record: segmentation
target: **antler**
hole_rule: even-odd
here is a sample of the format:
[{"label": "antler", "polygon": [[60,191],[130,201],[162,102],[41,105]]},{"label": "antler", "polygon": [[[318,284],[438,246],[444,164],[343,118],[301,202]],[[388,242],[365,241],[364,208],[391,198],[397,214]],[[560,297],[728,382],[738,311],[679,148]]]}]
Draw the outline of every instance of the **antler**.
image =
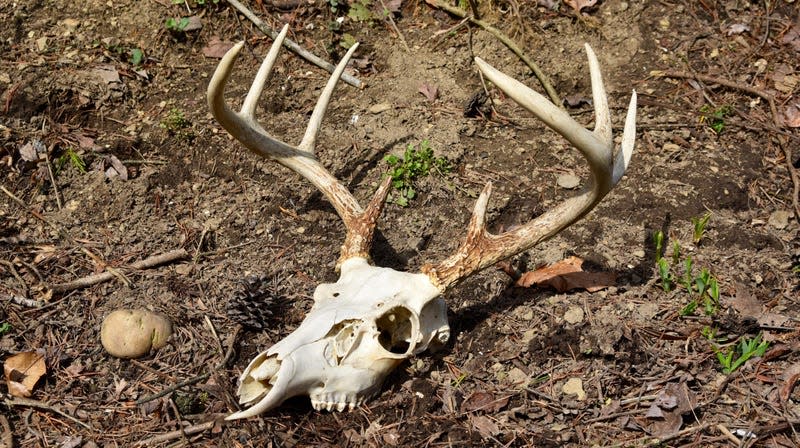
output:
[{"label": "antler", "polygon": [[425,265],[422,269],[439,289],[443,290],[473,273],[532,247],[556,234],[579,219],[595,207],[622,177],[628,165],[634,147],[635,133],[636,91],[632,94],[624,128],[620,149],[615,157],[609,109],[598,61],[589,44],[585,45],[589,62],[596,122],[595,129],[591,132],[572,119],[568,114],[528,87],[499,71],[476,56],[475,62],[484,75],[511,98],[565,138],[582,153],[589,165],[592,175],[591,182],[582,193],[566,200],[558,206],[524,225],[498,235],[489,234],[486,229],[485,213],[492,188],[491,183],[487,184],[475,205],[465,240],[454,255],[439,263]]},{"label": "antler", "polygon": [[318,188],[331,203],[345,224],[347,234],[337,266],[347,259],[357,257],[368,258],[376,222],[388,193],[391,180],[388,176],[375,193],[367,208],[363,209],[349,191],[316,159],[315,150],[316,138],[333,91],[347,64],[358,44],[352,46],[331,75],[314,109],[302,141],[298,146],[291,146],[268,134],[255,119],[256,106],[289,29],[287,24],[275,40],[261,66],[239,112],[232,111],[224,100],[224,90],[236,60],[244,42],[240,42],[228,51],[219,64],[209,84],[207,95],[209,105],[213,115],[224,128],[247,148],[260,156],[273,159],[302,176]]}]

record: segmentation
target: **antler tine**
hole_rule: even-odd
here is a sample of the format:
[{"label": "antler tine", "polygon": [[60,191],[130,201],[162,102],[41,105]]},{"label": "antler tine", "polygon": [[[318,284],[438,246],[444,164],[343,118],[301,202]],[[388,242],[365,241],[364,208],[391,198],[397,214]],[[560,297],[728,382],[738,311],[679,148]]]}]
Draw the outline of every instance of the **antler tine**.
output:
[{"label": "antler tine", "polygon": [[240,42],[229,50],[221,60],[209,84],[207,94],[209,107],[219,123],[249,150],[265,158],[271,158],[299,174],[309,181],[325,195],[344,222],[347,232],[337,267],[347,259],[355,257],[367,258],[375,225],[389,190],[390,177],[385,180],[375,193],[367,208],[363,209],[347,188],[326,169],[316,158],[314,153],[316,138],[323,118],[336,85],[357,46],[351,47],[329,79],[315,107],[301,143],[296,147],[289,145],[267,133],[255,118],[256,105],[272,70],[288,30],[287,24],[275,39],[268,53],[260,67],[244,101],[240,112],[233,112],[224,100],[224,90],[236,60],[244,44]]},{"label": "antler tine", "polygon": [[318,132],[323,118],[326,112],[332,94],[347,64],[358,47],[359,43],[354,43],[347,52],[331,75],[323,91],[318,100],[311,117],[305,134],[299,146],[300,150],[306,150],[313,153]]},{"label": "antler tine", "polygon": [[553,236],[582,217],[597,205],[621,178],[627,167],[633,151],[635,136],[636,92],[632,94],[620,149],[615,158],[609,108],[598,61],[592,49],[586,44],[595,107],[596,123],[594,132],[589,131],[570,117],[567,113],[527,86],[499,71],[476,56],[475,62],[483,74],[508,96],[566,139],[581,152],[589,165],[592,175],[591,181],[583,192],[566,200],[554,208],[526,224],[499,235],[489,234],[485,229],[485,213],[491,191],[491,183],[487,185],[476,203],[465,240],[454,255],[435,265],[424,265],[423,270],[437,287],[443,290],[470,274],[527,249]]}]

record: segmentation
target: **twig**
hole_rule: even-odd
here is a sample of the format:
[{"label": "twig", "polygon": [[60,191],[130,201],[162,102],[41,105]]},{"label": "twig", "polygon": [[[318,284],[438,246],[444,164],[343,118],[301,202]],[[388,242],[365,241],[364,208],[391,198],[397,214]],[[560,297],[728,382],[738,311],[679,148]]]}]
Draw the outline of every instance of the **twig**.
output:
[{"label": "twig", "polygon": [[[54,292],[58,293],[86,287],[105,282],[114,278],[114,274],[107,271],[105,272],[91,275],[80,279],[65,283],[50,285],[50,289]],[[148,269],[163,264],[188,257],[188,253],[183,249],[178,249],[159,255],[150,257],[146,259],[133,263],[126,267],[127,269],[136,270]]]},{"label": "twig", "polygon": [[142,440],[136,443],[137,446],[152,446],[156,444],[165,442],[179,438],[196,434],[213,428],[217,421],[211,421],[209,422],[203,423],[183,428],[167,433]]},{"label": "twig", "polygon": [[781,127],[782,123],[779,117],[773,96],[766,92],[749,86],[713,76],[693,73],[674,71],[657,72],[657,76],[684,79],[693,79],[709,83],[719,84],[729,88],[746,92],[761,98],[768,102],[773,119],[776,127]]},{"label": "twig", "polygon": [[69,240],[73,240],[69,234],[66,230],[55,224],[51,222],[47,219],[40,213],[30,208],[25,202],[3,186],[0,186],[0,189],[15,202],[21,207],[27,211],[32,215],[46,224],[52,228],[62,237]]},{"label": "twig", "polygon": [[[136,401],[137,406],[159,398],[171,393],[176,390],[205,380],[209,378],[212,373],[208,372],[188,379],[170,386],[159,392],[143,397]],[[241,329],[240,325],[235,326],[223,360],[214,367],[215,371],[221,369],[226,365],[233,355],[236,339]]]},{"label": "twig", "polygon": [[[284,45],[298,55],[315,65],[331,73],[335,70],[335,66],[311,53],[303,48],[295,42],[287,38],[284,41]],[[230,4],[246,17],[261,31],[274,40],[279,33],[270,27],[245,6],[237,0],[226,0]],[[357,88],[363,88],[363,83],[359,80],[351,75],[345,73],[341,76],[341,80]]]},{"label": "twig", "polygon": [[385,4],[383,0],[379,0],[382,7],[387,16],[392,27],[397,34],[402,44],[407,52],[411,54],[411,50],[407,43],[407,42],[397,26],[393,18],[393,12],[389,11]]},{"label": "twig", "polygon": [[40,401],[26,398],[17,397],[12,399],[5,399],[3,403],[7,406],[31,407],[52,412],[70,420],[82,426],[87,429],[93,429],[90,425],[77,419],[78,418],[73,417],[56,407]]},{"label": "twig", "polygon": [[0,426],[2,426],[2,431],[3,440],[2,438],[3,448],[13,448],[13,437],[10,426],[7,419],[4,415],[0,415]]},{"label": "twig", "polygon": [[479,26],[493,35],[504,44],[527,65],[532,70],[553,103],[560,107],[563,103],[547,77],[540,69],[537,64],[527,57],[517,44],[510,38],[486,22],[467,15],[467,12],[457,7],[449,5],[441,0],[425,0],[430,6],[444,10],[461,18],[467,19],[472,23]]},{"label": "twig", "polygon": [[23,306],[31,308],[41,308],[44,304],[44,302],[40,301],[12,295],[8,299],[13,303]]},{"label": "twig", "polygon": [[210,377],[210,373],[204,373],[175,384],[164,389],[158,392],[141,398],[136,401],[136,405],[141,405],[157,399],[169,394],[183,387],[191,385],[207,379]]}]

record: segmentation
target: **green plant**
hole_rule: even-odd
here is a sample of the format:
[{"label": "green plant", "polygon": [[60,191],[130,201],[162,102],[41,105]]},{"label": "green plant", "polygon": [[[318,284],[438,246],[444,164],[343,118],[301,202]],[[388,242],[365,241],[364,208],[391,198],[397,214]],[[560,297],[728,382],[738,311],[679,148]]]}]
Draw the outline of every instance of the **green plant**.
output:
[{"label": "green plant", "polygon": [[700,119],[701,123],[707,123],[710,128],[717,134],[721,134],[725,127],[725,119],[731,112],[731,108],[728,106],[723,106],[715,108],[709,105],[705,105],[701,107],[700,112],[703,114]]},{"label": "green plant", "polygon": [[722,368],[723,374],[730,374],[737,370],[743,364],[748,360],[755,356],[759,357],[764,355],[769,345],[769,341],[761,341],[762,335],[760,332],[756,337],[749,339],[744,338],[740,339],[739,343],[724,350],[715,345],[714,350],[717,358]]},{"label": "green plant", "polygon": [[358,22],[371,22],[374,18],[371,8],[372,4],[372,0],[354,0],[350,3],[347,16],[351,19]]},{"label": "green plant", "polygon": [[673,278],[670,267],[668,263],[665,258],[660,258],[657,263],[660,278],[661,278],[662,289],[666,292],[672,291]]},{"label": "green plant", "polygon": [[706,226],[712,214],[711,212],[707,212],[704,216],[700,217],[692,217],[691,220],[694,229],[693,232],[693,241],[695,245],[698,245],[704,234]]},{"label": "green plant", "polygon": [[166,117],[160,122],[160,127],[166,130],[171,135],[173,135],[180,139],[191,139],[195,136],[191,130],[191,123],[186,118],[183,112],[177,108],[171,108]]},{"label": "green plant", "polygon": [[166,29],[172,32],[178,33],[183,32],[190,22],[190,19],[187,17],[175,18],[171,17],[165,20],[165,25]]},{"label": "green plant", "polygon": [[443,175],[450,171],[449,161],[443,157],[434,157],[432,148],[427,140],[423,140],[417,148],[412,144],[408,145],[402,158],[394,155],[385,156],[384,160],[391,169],[388,174],[392,179],[392,186],[399,194],[389,196],[389,201],[406,208],[409,201],[416,197],[416,189],[415,184],[417,179],[428,175],[432,169]]},{"label": "green plant", "polygon": [[86,172],[86,165],[82,158],[78,155],[72,147],[68,147],[61,156],[56,159],[55,167],[55,171],[56,175],[59,174],[67,163],[80,172],[78,173],[85,174]]},{"label": "green plant", "polygon": [[130,56],[129,61],[133,66],[137,66],[141,64],[144,60],[144,55],[143,51],[139,48],[134,48],[130,50]]},{"label": "green plant", "polygon": [[653,235],[653,240],[655,247],[655,261],[658,263],[662,258],[664,254],[664,246],[663,248],[664,240],[664,235],[663,231],[658,230]]},{"label": "green plant", "polygon": [[0,335],[5,334],[5,333],[10,331],[11,329],[11,325],[7,322],[2,322],[4,323],[0,324]]}]

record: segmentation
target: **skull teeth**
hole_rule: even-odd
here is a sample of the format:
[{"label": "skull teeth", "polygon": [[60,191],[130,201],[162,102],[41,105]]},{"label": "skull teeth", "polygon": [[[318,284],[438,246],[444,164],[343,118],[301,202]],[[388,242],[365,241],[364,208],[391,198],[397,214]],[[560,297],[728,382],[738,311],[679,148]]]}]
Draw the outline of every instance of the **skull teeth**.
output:
[{"label": "skull teeth", "polygon": [[320,397],[321,399],[311,398],[312,407],[317,411],[322,410],[343,412],[345,409],[352,410],[363,403],[365,399],[362,397],[358,397],[354,399],[350,399],[346,398],[340,399],[328,396],[329,397]]}]

